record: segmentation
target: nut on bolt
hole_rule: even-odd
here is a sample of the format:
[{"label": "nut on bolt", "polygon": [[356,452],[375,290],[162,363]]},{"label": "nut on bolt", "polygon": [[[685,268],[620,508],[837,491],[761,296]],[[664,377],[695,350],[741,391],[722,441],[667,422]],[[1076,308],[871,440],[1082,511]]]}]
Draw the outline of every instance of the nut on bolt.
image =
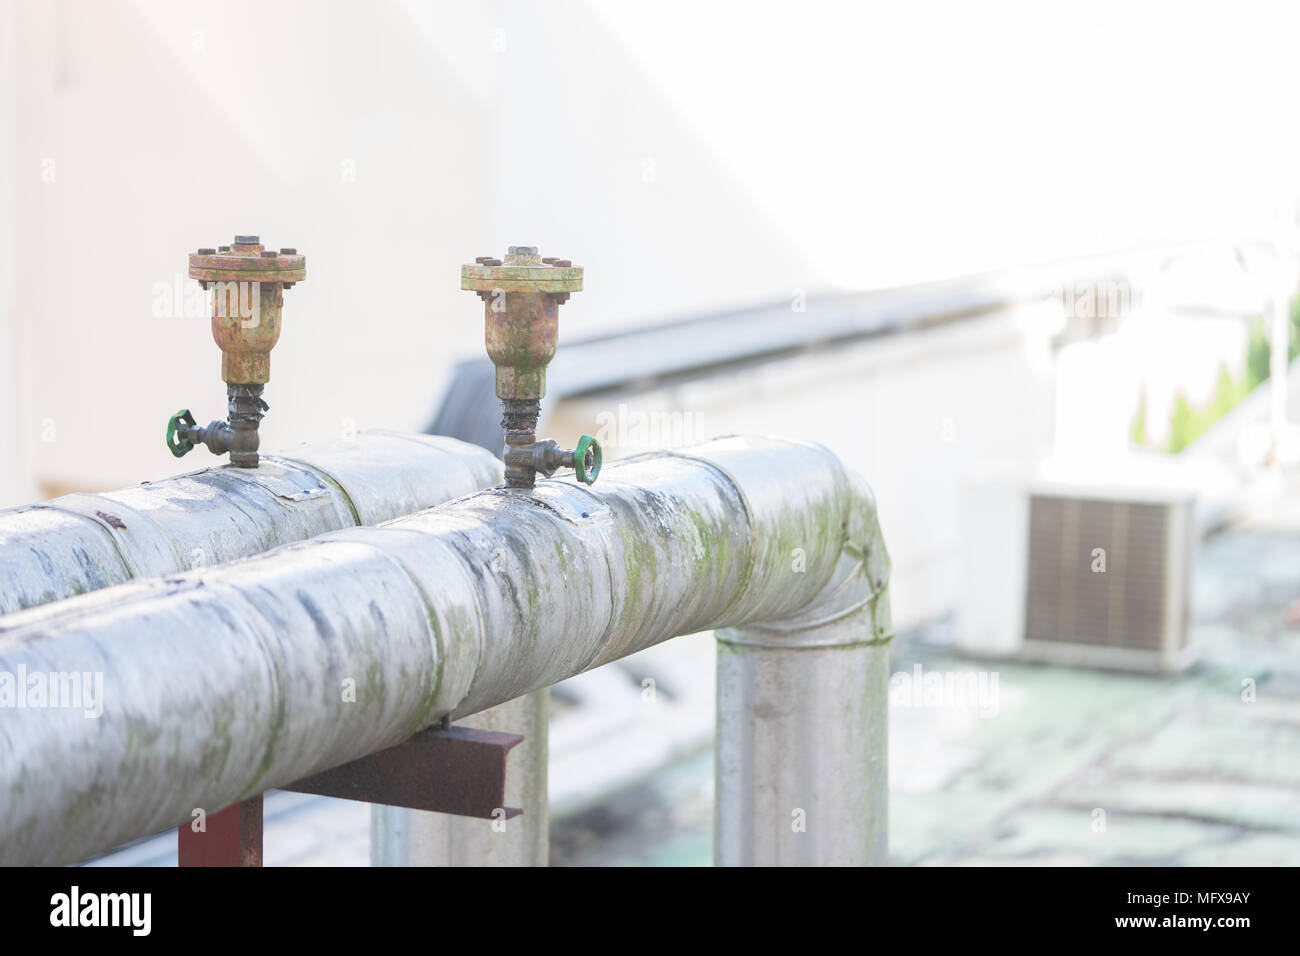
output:
[{"label": "nut on bolt", "polygon": [[540,399],[545,395],[547,367],[555,354],[558,334],[558,307],[574,292],[582,290],[583,268],[555,257],[541,258],[535,246],[510,246],[503,260],[483,255],[461,269],[461,288],[476,292],[485,304],[485,341],[488,354],[495,367],[495,391],[502,404],[506,443],[505,458],[507,487],[531,490],[538,472],[550,477],[559,467],[571,467],[580,481],[594,483],[601,464],[601,450],[595,439],[585,435],[574,450],[561,450],[553,440],[538,442],[535,433],[540,411]]},{"label": "nut on bolt", "polygon": [[284,290],[305,279],[305,258],[292,249],[265,249],[256,235],[236,235],[231,245],[199,249],[189,257],[189,277],[197,279],[204,290],[215,287],[211,323],[212,335],[222,354],[222,379],[227,383],[229,422],[218,420],[200,428],[187,408],[172,416],[168,423],[167,446],[177,458],[186,454],[197,444],[204,444],[215,454],[229,453],[233,465],[252,468],[258,465],[259,423],[268,407],[261,397],[264,385],[269,379],[269,355],[279,338]]}]

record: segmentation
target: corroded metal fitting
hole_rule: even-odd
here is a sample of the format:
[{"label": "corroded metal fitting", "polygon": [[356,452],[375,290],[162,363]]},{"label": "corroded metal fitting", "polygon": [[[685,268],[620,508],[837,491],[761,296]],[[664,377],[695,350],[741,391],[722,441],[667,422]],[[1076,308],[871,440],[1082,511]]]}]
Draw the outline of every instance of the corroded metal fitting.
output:
[{"label": "corroded metal fitting", "polygon": [[537,400],[545,396],[546,367],[555,355],[558,331],[558,306],[567,301],[571,293],[582,290],[583,268],[565,260],[539,258],[536,246],[511,246],[504,260],[481,256],[474,264],[463,265],[461,272],[462,289],[475,291],[485,303],[485,336],[487,351],[496,368],[496,394],[501,400],[528,399]]},{"label": "corroded metal fitting", "polygon": [[558,308],[574,292],[582,290],[583,269],[567,260],[540,257],[535,246],[511,246],[504,259],[481,257],[461,268],[461,289],[475,291],[485,303],[485,341],[488,354],[495,367],[495,391],[502,404],[507,488],[533,489],[537,472],[550,477],[559,467],[573,467],[577,478],[587,484],[593,483],[601,466],[601,450],[595,439],[584,435],[574,450],[560,449],[554,440],[536,441],[541,398],[546,394],[546,368],[555,354],[558,335]]},{"label": "corroded metal fitting", "polygon": [[202,444],[215,454],[230,454],[232,464],[241,467],[257,468],[259,461],[259,427],[261,419],[268,406],[261,397],[263,386],[259,384],[227,384],[229,421],[216,420],[205,426],[198,426],[188,409],[181,410],[169,420],[167,444],[175,456],[180,458],[198,444]]},{"label": "corroded metal fitting", "polygon": [[170,417],[166,443],[174,455],[182,457],[197,444],[204,444],[215,454],[230,453],[232,465],[258,467],[259,424],[268,407],[261,397],[264,385],[269,379],[269,355],[279,338],[284,290],[305,279],[305,258],[292,248],[265,249],[256,235],[237,235],[231,245],[200,249],[189,257],[189,277],[197,279],[204,290],[214,289],[211,324],[212,336],[222,352],[222,378],[227,384],[229,422],[217,421],[200,428],[187,408]]},{"label": "corroded metal fitting", "polygon": [[200,249],[189,257],[189,276],[198,280],[204,289],[214,288],[211,325],[213,337],[222,352],[222,377],[225,382],[237,384],[265,384],[269,379],[269,355],[280,335],[283,291],[306,278],[305,258],[294,249],[265,249],[257,236],[241,236],[228,247]]}]

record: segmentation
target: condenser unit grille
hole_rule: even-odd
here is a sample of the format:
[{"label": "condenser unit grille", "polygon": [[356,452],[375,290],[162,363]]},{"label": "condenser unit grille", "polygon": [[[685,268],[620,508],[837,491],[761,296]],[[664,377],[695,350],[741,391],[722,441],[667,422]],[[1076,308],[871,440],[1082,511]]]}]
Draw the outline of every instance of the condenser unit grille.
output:
[{"label": "condenser unit grille", "polygon": [[1165,620],[1169,508],[1161,504],[1031,495],[1025,633],[1028,640],[1160,650],[1168,624]]}]

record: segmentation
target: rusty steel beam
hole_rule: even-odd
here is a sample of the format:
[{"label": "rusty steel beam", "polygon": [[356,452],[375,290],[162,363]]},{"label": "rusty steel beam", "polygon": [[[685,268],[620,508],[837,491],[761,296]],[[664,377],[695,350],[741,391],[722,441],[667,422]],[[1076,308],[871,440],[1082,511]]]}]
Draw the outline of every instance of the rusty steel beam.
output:
[{"label": "rusty steel beam", "polygon": [[259,794],[206,817],[203,830],[196,832],[192,823],[178,827],[178,865],[182,867],[261,867],[263,858],[263,796]]},{"label": "rusty steel beam", "polygon": [[[522,735],[461,727],[434,727],[417,734],[406,742],[280,788],[284,790],[396,807],[504,821],[521,815],[521,809],[505,806],[507,753],[524,739]],[[258,794],[205,818],[203,830],[195,831],[193,822],[178,827],[178,866],[191,867],[261,866],[263,858],[263,795]]]},{"label": "rusty steel beam", "polygon": [[509,751],[524,739],[522,735],[454,726],[425,729],[403,743],[306,778],[280,789],[397,807],[490,819],[508,819],[520,815],[520,809],[505,807],[506,759]]}]

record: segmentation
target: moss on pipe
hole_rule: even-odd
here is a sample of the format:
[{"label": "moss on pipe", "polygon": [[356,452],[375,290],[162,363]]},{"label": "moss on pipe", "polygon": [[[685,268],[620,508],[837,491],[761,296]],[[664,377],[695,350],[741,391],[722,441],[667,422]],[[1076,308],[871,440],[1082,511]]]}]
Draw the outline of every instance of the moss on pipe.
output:
[{"label": "moss on pipe", "polygon": [[[204,799],[219,806],[399,742],[438,718],[474,713],[677,635],[720,627],[792,622],[770,634],[792,645],[843,596],[841,577],[860,589],[869,568],[887,574],[872,503],[829,451],[807,443],[735,437],[680,454],[649,456],[611,465],[597,492],[559,479],[540,482],[534,494],[484,492],[376,527],[350,528],[225,566],[186,573],[147,585],[129,585],[0,620],[0,670],[22,662],[54,670],[95,659],[122,694],[106,707],[101,727],[14,710],[0,725],[0,795],[14,811],[0,820],[0,862],[67,862],[185,820]],[[848,618],[838,643],[855,643],[887,626],[883,588],[871,600],[871,621]],[[124,750],[113,743],[112,731],[137,719],[165,735]],[[352,676],[363,690],[352,705],[341,701],[338,682]],[[219,727],[230,732],[217,761],[203,747]],[[69,825],[66,814],[96,793],[95,811]],[[235,692],[240,705],[230,725],[218,701]],[[801,569],[792,568],[789,550],[807,550]]]}]

